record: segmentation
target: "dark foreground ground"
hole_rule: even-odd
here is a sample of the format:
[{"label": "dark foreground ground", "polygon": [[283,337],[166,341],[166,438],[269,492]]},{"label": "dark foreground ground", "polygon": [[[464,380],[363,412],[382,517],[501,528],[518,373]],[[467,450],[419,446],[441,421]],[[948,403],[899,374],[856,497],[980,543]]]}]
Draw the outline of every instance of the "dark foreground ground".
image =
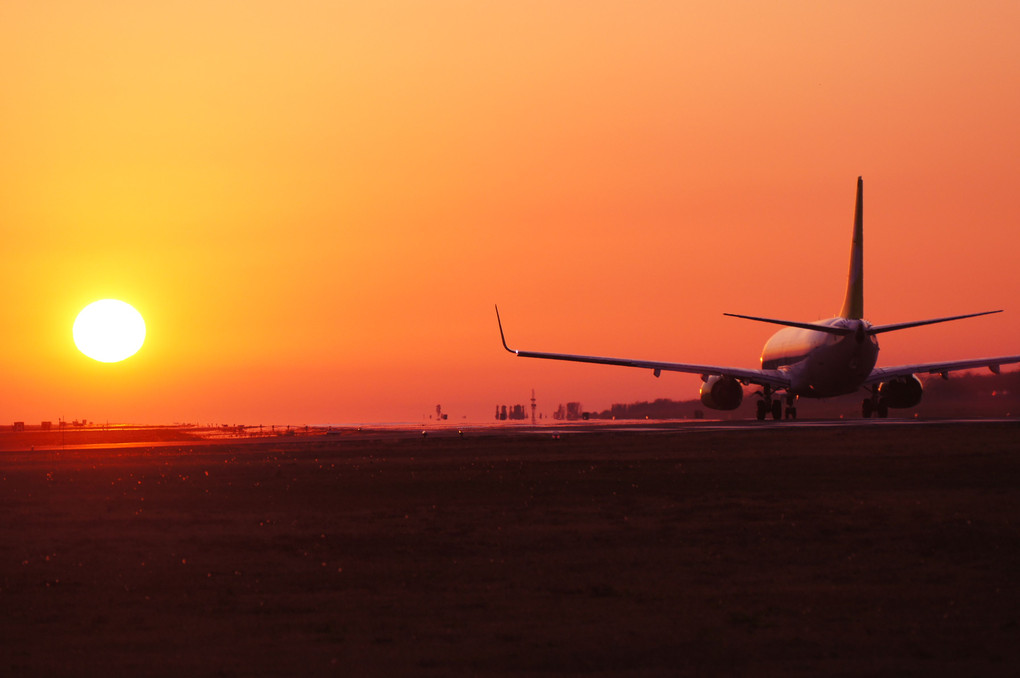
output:
[{"label": "dark foreground ground", "polygon": [[464,438],[358,434],[245,444],[0,453],[0,672],[4,675],[132,675],[201,676],[561,674],[612,675],[1018,675],[1020,660],[1020,424],[868,425],[835,429],[756,427],[732,431],[595,431],[554,436],[473,432]]}]

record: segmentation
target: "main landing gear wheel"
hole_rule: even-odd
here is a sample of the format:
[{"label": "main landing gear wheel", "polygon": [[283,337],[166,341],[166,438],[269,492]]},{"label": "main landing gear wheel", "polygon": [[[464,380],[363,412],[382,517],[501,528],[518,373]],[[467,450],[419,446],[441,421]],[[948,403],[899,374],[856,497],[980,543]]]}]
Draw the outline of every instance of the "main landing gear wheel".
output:
[{"label": "main landing gear wheel", "polygon": [[760,421],[765,420],[771,414],[772,418],[777,421],[782,419],[783,412],[782,401],[777,399],[772,399],[768,400],[762,399],[757,402],[756,409],[756,418]]},{"label": "main landing gear wheel", "polygon": [[756,405],[756,416],[759,421],[765,420],[770,413],[773,419],[777,421],[782,419],[783,413],[783,404],[782,399],[772,397],[772,388],[766,385],[760,395],[761,396]]},{"label": "main landing gear wheel", "polygon": [[873,414],[879,418],[888,418],[888,404],[884,398],[865,398],[862,403],[862,416],[865,418],[871,418]]},{"label": "main landing gear wheel", "polygon": [[786,400],[785,415],[785,419],[795,420],[797,417],[797,409],[795,405],[796,399],[795,397],[788,396]]}]

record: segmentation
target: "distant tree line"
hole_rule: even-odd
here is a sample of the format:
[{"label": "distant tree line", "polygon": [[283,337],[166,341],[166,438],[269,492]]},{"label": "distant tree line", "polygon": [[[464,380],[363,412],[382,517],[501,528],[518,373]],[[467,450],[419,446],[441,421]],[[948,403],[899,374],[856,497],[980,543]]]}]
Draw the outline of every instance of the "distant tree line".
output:
[{"label": "distant tree line", "polygon": [[[938,375],[919,375],[924,385],[922,401],[917,407],[891,411],[892,417],[1020,417],[1020,369],[996,375],[986,371],[969,374],[963,373],[951,373],[946,381]],[[607,419],[697,419],[705,417],[713,419],[748,419],[754,417],[754,408],[757,398],[753,395],[754,389],[747,387],[743,404],[737,410],[729,411],[706,410],[698,399],[679,401],[664,399],[623,404],[618,403],[603,411],[590,413],[590,418]],[[860,403],[867,393],[863,390],[855,394],[818,400],[806,399],[800,402],[800,417],[805,418],[860,417]],[[578,403],[572,410],[561,405],[554,418],[583,418]]]},{"label": "distant tree line", "polygon": [[553,414],[553,418],[557,420],[568,420],[572,421],[576,420],[589,418],[589,413],[583,412],[581,402],[569,402],[565,405],[561,403],[558,408]]},{"label": "distant tree line", "polygon": [[651,402],[645,401],[626,404],[614,404],[608,409],[591,415],[595,418],[604,419],[667,419],[702,418],[704,414],[700,408],[700,401],[677,401],[661,398]]}]

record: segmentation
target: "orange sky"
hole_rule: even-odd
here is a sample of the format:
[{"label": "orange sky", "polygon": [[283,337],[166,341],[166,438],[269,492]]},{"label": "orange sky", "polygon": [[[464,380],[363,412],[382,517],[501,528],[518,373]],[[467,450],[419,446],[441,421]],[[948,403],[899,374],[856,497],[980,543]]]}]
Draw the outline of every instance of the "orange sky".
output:
[{"label": "orange sky", "polygon": [[[440,402],[453,418],[490,419],[496,404],[525,402],[535,387],[543,413],[570,399],[593,409],[634,400],[696,397],[698,377],[514,359],[500,347],[492,304],[499,302],[511,344],[522,348],[754,367],[771,327],[723,317],[723,311],[807,320],[832,316],[843,299],[856,176],[865,176],[866,316],[878,324],[1005,307],[1001,315],[882,336],[881,364],[1020,353],[1020,268],[1017,264],[1020,163],[1020,7],[1014,2],[681,3],[559,2],[34,2],[7,0],[0,7],[0,221],[3,235],[0,421],[76,418],[145,423],[323,423],[420,420]],[[95,363],[74,349],[70,326],[81,307],[103,296],[124,299],[140,310],[148,324],[148,342],[133,359],[114,365]]]}]

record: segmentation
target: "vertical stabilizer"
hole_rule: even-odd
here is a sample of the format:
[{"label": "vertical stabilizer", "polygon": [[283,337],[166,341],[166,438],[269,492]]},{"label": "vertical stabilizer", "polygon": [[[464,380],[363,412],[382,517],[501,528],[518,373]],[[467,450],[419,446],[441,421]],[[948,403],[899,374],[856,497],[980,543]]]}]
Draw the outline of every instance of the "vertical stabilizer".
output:
[{"label": "vertical stabilizer", "polygon": [[863,319],[863,181],[859,176],[857,186],[853,233],[846,293],[840,317],[850,319]]}]

